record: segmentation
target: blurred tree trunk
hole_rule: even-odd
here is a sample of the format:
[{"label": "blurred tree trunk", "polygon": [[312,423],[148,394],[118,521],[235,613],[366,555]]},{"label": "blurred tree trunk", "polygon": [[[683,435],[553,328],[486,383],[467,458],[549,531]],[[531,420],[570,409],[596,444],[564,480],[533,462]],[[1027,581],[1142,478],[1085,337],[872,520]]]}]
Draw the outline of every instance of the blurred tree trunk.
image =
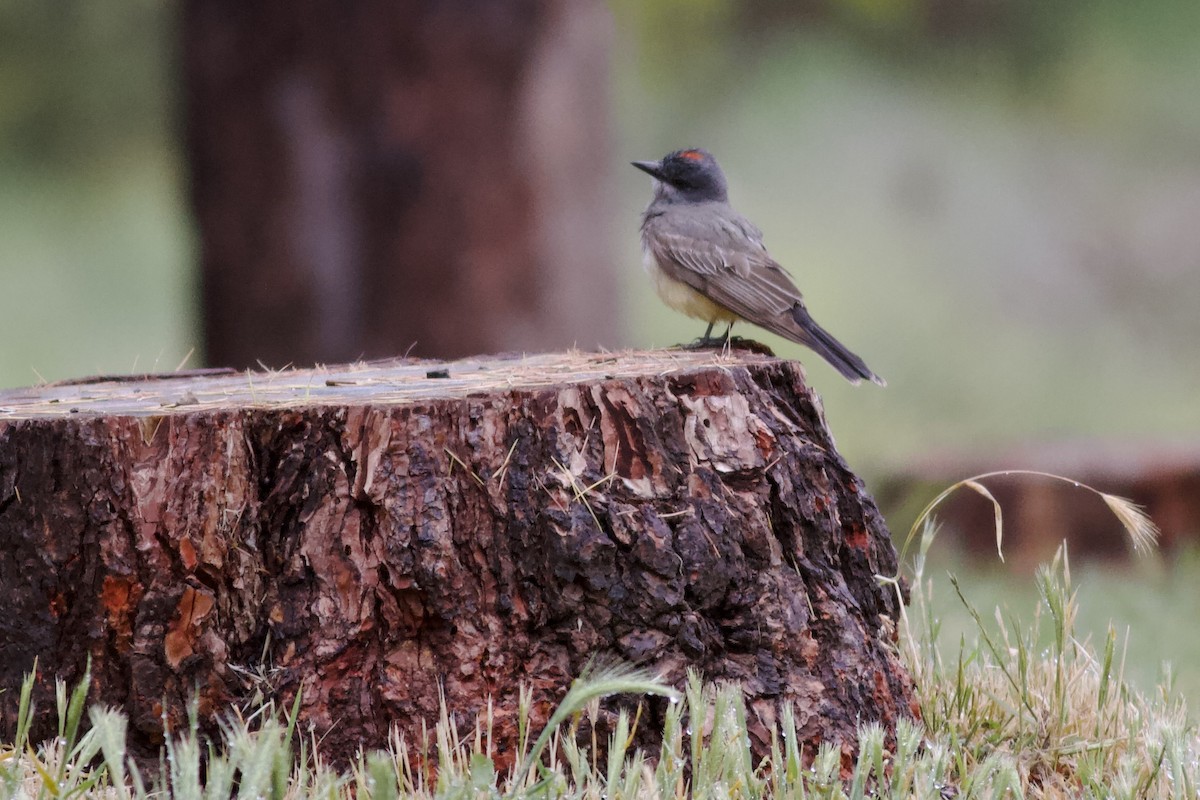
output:
[{"label": "blurred tree trunk", "polygon": [[190,0],[184,4],[182,33],[188,155],[201,254],[206,360],[242,368],[258,361],[274,366],[411,353],[447,357],[477,352],[617,344],[616,283],[609,246],[608,48],[612,24],[601,0],[506,0],[494,2],[365,2],[247,3],[231,0]]}]

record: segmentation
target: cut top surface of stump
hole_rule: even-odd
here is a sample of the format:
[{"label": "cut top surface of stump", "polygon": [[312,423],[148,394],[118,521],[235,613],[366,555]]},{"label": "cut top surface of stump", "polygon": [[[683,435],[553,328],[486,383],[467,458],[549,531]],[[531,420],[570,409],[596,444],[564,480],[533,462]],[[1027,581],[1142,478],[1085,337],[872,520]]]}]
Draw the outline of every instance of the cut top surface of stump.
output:
[{"label": "cut top surface of stump", "polygon": [[727,368],[772,362],[780,360],[746,351],[706,351],[656,350],[609,353],[578,352],[481,356],[446,362],[404,358],[331,366],[251,372],[207,370],[132,376],[102,376],[0,391],[0,421],[78,415],[158,416],[213,409],[270,408],[372,404],[401,405],[435,399],[462,398],[501,390],[516,391],[609,379],[632,378],[716,367]]}]

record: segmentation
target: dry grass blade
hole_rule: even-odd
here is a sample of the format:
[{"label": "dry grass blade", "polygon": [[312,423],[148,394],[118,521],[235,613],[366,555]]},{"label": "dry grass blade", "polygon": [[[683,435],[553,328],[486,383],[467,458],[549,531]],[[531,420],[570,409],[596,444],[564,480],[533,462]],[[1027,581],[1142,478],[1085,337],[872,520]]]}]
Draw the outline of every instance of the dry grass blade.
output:
[{"label": "dry grass blade", "polygon": [[1140,553],[1147,553],[1157,544],[1159,533],[1157,527],[1142,507],[1125,498],[1102,492],[1097,492],[1128,533],[1135,550]]},{"label": "dry grass blade", "polygon": [[515,437],[497,471],[494,476],[497,487],[502,486],[505,475],[509,465],[510,460],[519,440]]},{"label": "dry grass blade", "polygon": [[966,479],[959,484],[975,491],[991,502],[994,512],[994,519],[997,553],[999,558],[1003,563],[1004,557],[1002,550],[1003,524],[1002,510],[1000,504],[991,492],[981,483],[974,479]]},{"label": "dry grass blade", "polygon": [[588,495],[598,488],[616,477],[615,473],[611,473],[602,477],[592,484],[584,487],[577,478],[575,473],[566,465],[553,456],[551,460],[561,474],[559,479],[564,487],[569,487],[573,494],[572,502],[582,501],[599,530],[605,529],[588,499]]},{"label": "dry grass blade", "polygon": [[445,453],[452,462],[451,473],[453,469],[453,465],[457,464],[460,467],[469,475],[471,476],[478,485],[483,486],[484,482],[460,457],[448,448],[444,447],[443,449]]},{"label": "dry grass blade", "polygon": [[923,508],[912,525],[901,549],[900,560],[904,562],[909,546],[937,507],[951,494],[963,487],[972,489],[992,502],[995,513],[997,547],[1001,560],[1002,526],[1001,508],[992,493],[981,482],[989,478],[1022,476],[1044,478],[1062,482],[1087,491],[1101,498],[1123,527],[1135,550],[1140,553],[1147,553],[1157,541],[1159,533],[1157,527],[1143,509],[1128,499],[1106,493],[1086,484],[1057,474],[1034,470],[1000,470],[976,475],[953,484],[941,492]]}]

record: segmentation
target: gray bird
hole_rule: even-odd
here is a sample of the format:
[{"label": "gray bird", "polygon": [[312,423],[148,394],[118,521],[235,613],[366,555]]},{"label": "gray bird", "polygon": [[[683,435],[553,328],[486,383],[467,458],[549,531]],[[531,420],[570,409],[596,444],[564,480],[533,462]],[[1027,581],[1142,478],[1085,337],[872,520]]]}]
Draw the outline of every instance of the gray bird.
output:
[{"label": "gray bird", "polygon": [[[709,324],[699,344],[712,345],[728,341],[733,322],[742,319],[815,351],[854,384],[865,378],[882,386],[887,383],[871,371],[865,363],[812,319],[791,276],[767,253],[759,229],[729,205],[725,177],[715,158],[703,149],[689,149],[672,152],[658,161],[634,161],[632,165],[654,177],[654,197],[642,217],[641,234],[645,263],[661,299],[672,308]],[[724,338],[709,338],[716,322],[729,323]]]}]

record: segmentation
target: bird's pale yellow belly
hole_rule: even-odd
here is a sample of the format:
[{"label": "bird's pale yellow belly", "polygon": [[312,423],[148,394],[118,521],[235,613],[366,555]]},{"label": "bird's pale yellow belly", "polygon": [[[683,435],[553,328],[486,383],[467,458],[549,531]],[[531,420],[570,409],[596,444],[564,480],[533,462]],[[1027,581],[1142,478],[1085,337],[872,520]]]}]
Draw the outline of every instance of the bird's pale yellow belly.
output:
[{"label": "bird's pale yellow belly", "polygon": [[644,266],[654,282],[655,288],[661,300],[674,310],[709,323],[718,322],[732,322],[738,319],[737,315],[714,302],[690,286],[667,275],[652,254],[646,253],[644,259]]}]

